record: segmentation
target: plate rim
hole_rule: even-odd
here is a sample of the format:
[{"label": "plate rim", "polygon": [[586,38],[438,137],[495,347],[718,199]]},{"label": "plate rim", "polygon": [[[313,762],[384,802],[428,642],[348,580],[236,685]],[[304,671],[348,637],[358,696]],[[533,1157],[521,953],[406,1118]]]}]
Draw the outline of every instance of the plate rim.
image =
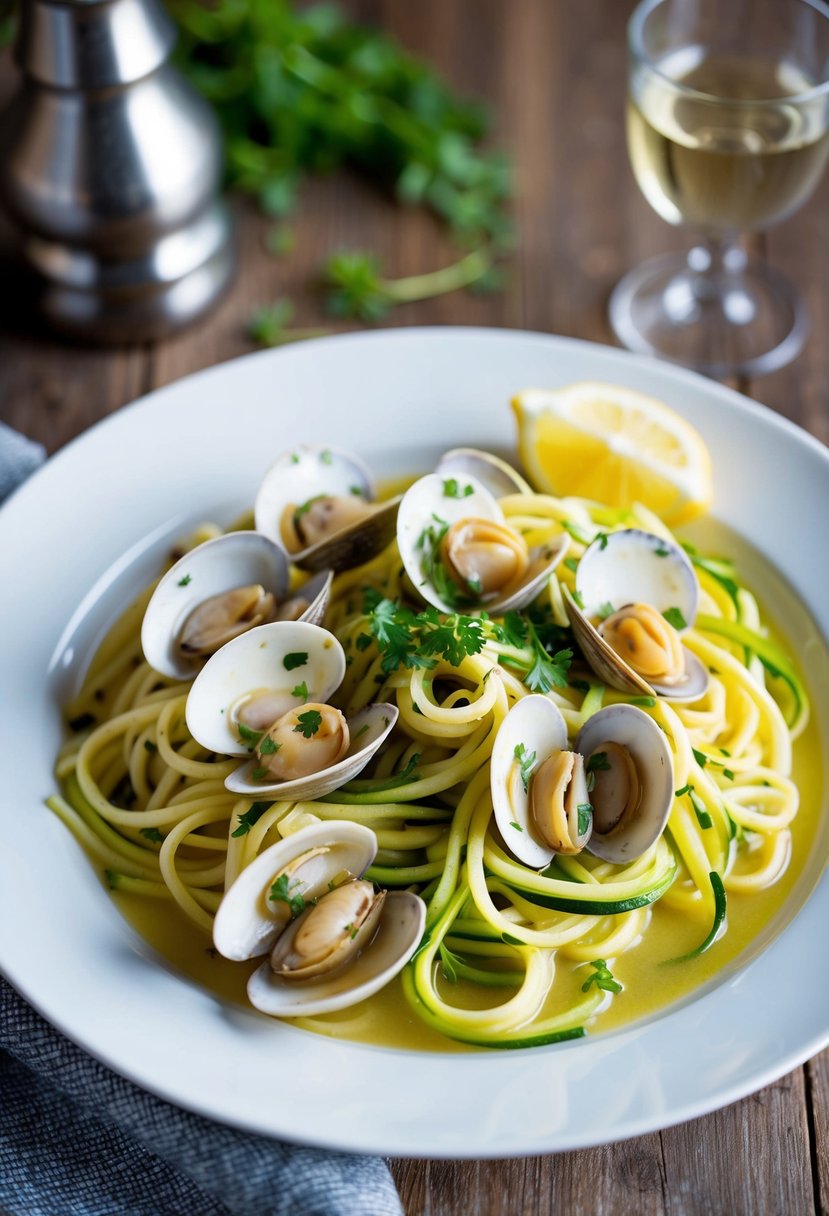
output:
[{"label": "plate rim", "polygon": [[[597,351],[616,357],[647,375],[657,369],[657,377],[681,386],[690,383],[722,399],[743,414],[763,417],[765,423],[790,435],[797,443],[813,450],[829,469],[829,450],[815,437],[768,407],[683,368],[593,342],[532,331],[461,326],[429,326],[340,334],[304,343],[305,350],[400,341],[413,343],[469,337],[508,342],[534,340],[551,350],[569,350],[588,355]],[[239,365],[260,361],[263,366],[293,356],[297,348],[255,352],[198,371],[144,395],[95,423],[67,444],[6,501],[0,511],[0,533],[9,517],[26,507],[29,497],[40,498],[42,488],[90,444],[90,435],[99,438],[124,427],[123,418],[134,418],[154,403],[163,405],[165,398],[186,391],[220,372],[232,379]],[[615,1128],[611,1135],[599,1130],[592,1140],[581,1135],[571,1143],[562,1135],[554,1148],[541,1148],[536,1144],[523,1149],[510,1148],[508,1156],[520,1156],[542,1151],[565,1151],[631,1137],[710,1112],[764,1086],[803,1062],[829,1041],[829,1023],[795,1050],[782,1054],[767,1070],[721,1091],[713,1105],[705,1099],[678,1104],[658,1125],[648,1116],[629,1120],[625,1130]],[[258,1122],[229,1117],[210,1104],[183,1100],[171,1082],[169,1087],[148,1082],[143,1072],[114,1063],[109,1054],[97,1050],[95,1042],[74,1033],[53,1016],[55,1012],[41,1006],[37,991],[18,976],[12,975],[0,958],[3,970],[12,984],[46,1020],[99,1061],[141,1087],[198,1114],[234,1126],[291,1141],[290,1129],[266,1130]],[[329,1137],[316,1143],[343,1150],[411,1155],[385,1143],[356,1143],[352,1135],[338,1141]],[[450,1144],[444,1153],[433,1146],[425,1155],[436,1158],[475,1157],[483,1159],[504,1156],[497,1146],[476,1145],[473,1151],[461,1152],[457,1144]],[[762,956],[766,957],[814,902],[815,891]],[[615,1033],[619,1038],[636,1037],[643,1028],[635,1026]],[[508,1055],[535,1057],[539,1049],[526,1049]],[[432,1052],[423,1054],[445,1062],[446,1056]],[[740,972],[751,971],[758,959],[752,959]],[[359,1050],[385,1051],[390,1049],[359,1046]],[[294,1142],[314,1143],[303,1136]],[[577,1045],[568,1047],[570,1052],[580,1050]]]}]

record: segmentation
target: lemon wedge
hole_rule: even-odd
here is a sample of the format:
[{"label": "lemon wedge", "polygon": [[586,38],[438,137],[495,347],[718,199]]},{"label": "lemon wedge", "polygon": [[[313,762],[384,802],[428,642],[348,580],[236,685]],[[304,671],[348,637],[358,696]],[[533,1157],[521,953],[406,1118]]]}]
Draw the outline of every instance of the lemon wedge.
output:
[{"label": "lemon wedge", "polygon": [[657,513],[670,527],[686,522],[708,510],[712,500],[711,460],[702,437],[686,420],[662,402],[623,386],[596,382],[579,382],[556,390],[526,389],[511,402],[517,419],[519,452],[527,474],[538,490],[561,497],[578,495],[612,507],[627,508],[637,501]]}]

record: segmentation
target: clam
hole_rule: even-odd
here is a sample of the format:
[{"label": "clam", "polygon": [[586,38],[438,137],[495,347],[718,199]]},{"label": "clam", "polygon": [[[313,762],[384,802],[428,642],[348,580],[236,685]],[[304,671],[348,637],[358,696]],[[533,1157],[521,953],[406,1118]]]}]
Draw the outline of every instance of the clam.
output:
[{"label": "clam", "polygon": [[209,751],[247,758],[225,781],[228,790],[254,798],[265,796],[311,800],[345,784],[363,769],[394,726],[398,713],[396,706],[384,703],[368,705],[349,719],[327,702],[345,676],[345,656],[338,639],[319,626],[307,622],[283,621],[260,626],[229,642],[208,660],[192,685],[186,704],[186,723],[193,737]]},{"label": "clam", "polygon": [[472,448],[456,448],[448,451],[442,455],[435,469],[435,473],[443,479],[453,478],[460,480],[471,475],[491,493],[496,499],[514,494],[527,494],[532,493],[531,487],[517,471],[505,461],[486,451]]},{"label": "clam", "polygon": [[500,727],[493,748],[491,763],[491,792],[496,823],[507,847],[522,862],[535,869],[546,867],[556,854],[573,854],[584,848],[607,861],[624,862],[642,855],[661,834],[673,801],[673,766],[665,737],[650,717],[635,706],[617,705],[596,712],[579,732],[571,751],[568,747],[566,726],[559,710],[547,697],[531,694],[517,702]]},{"label": "clam", "polygon": [[267,472],[259,488],[255,503],[256,528],[283,548],[295,565],[313,571],[329,568],[340,570],[362,564],[378,554],[394,537],[399,497],[378,503],[373,502],[374,488],[368,469],[355,456],[332,448],[300,446],[281,455]]},{"label": "clam", "polygon": [[659,536],[634,528],[599,536],[586,550],[576,572],[576,597],[565,590],[565,602],[572,629],[588,663],[603,682],[616,689],[635,695],[659,695],[671,700],[694,700],[703,695],[708,685],[708,669],[681,642],[680,632],[693,624],[697,612],[698,584],[692,565],[681,548]]},{"label": "clam", "polygon": [[402,498],[397,523],[398,544],[403,565],[414,587],[424,600],[446,613],[485,610],[495,616],[528,605],[541,593],[550,575],[566,553],[568,536],[530,550],[521,534],[508,524],[493,495],[471,474],[449,478],[433,473],[416,481]]},{"label": "clam", "polygon": [[214,945],[227,959],[242,960],[269,954],[269,959],[250,976],[247,992],[253,1006],[271,1015],[290,1017],[328,1012],[357,1003],[385,986],[404,966],[421,941],[425,920],[425,906],[418,896],[405,892],[375,892],[372,884],[361,878],[377,853],[377,840],[372,830],[352,822],[314,824],[270,847],[245,868],[224,896],[214,921]]},{"label": "clam", "polygon": [[584,758],[593,810],[593,828],[588,847],[590,852],[606,861],[626,863],[640,856],[655,843],[664,829],[674,799],[674,774],[670,749],[664,734],[650,716],[635,706],[620,704],[603,708],[589,718],[577,735],[574,747]]},{"label": "clam", "polygon": [[333,575],[326,571],[308,581],[300,590],[289,594],[288,562],[283,551],[260,533],[247,531],[231,533],[203,543],[182,557],[159,581],[143,617],[141,639],[146,659],[157,672],[176,679],[190,679],[207,658],[232,639],[261,624],[280,619],[322,620],[326,609]]}]

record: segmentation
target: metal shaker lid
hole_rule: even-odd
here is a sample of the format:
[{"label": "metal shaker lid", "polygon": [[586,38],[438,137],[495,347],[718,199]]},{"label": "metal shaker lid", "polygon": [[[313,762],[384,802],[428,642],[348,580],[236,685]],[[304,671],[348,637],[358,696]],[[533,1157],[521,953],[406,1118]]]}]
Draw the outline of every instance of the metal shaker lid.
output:
[{"label": "metal shaker lid", "polygon": [[29,0],[20,8],[20,26],[15,52],[16,61],[24,72],[42,84],[65,89],[97,89],[129,84],[156,70],[168,57],[176,39],[174,26],[158,0]]}]

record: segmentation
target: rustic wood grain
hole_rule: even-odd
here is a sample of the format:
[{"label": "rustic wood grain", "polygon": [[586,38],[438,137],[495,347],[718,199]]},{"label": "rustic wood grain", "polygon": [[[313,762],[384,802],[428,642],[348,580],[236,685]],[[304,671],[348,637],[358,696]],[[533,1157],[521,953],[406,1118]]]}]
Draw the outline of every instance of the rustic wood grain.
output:
[{"label": "rustic wood grain", "polygon": [[[458,295],[398,309],[389,324],[474,324],[522,327],[611,342],[606,313],[607,295],[622,273],[646,256],[688,245],[692,237],[664,224],[650,210],[635,188],[624,149],[625,25],[633,0],[417,0],[349,0],[353,14],[381,23],[411,50],[426,56],[462,90],[486,98],[496,117],[494,140],[511,151],[518,179],[515,213],[520,239],[504,292],[490,296]],[[398,1160],[391,1165],[408,1216],[521,1216],[532,1213],[574,1216],[802,1216],[813,1211],[829,1216],[829,1052],[746,1100],[692,1123],[604,1148],[524,1160],[473,1162]],[[241,270],[231,292],[208,319],[172,340],[127,351],[94,351],[55,342],[27,323],[8,274],[0,298],[0,416],[55,450],[87,426],[150,388],[253,349],[245,329],[253,309],[286,296],[294,300],[298,325],[329,325],[314,274],[327,253],[344,246],[375,250],[390,276],[418,272],[448,263],[458,253],[435,219],[418,211],[403,213],[380,190],[351,174],[309,183],[290,222],[297,240],[289,257],[275,257],[265,252],[268,225],[247,200],[236,200]],[[805,290],[813,313],[813,335],[802,357],[790,368],[740,387],[829,441],[829,366],[825,336],[829,327],[829,179],[808,206],[758,245]]]}]

